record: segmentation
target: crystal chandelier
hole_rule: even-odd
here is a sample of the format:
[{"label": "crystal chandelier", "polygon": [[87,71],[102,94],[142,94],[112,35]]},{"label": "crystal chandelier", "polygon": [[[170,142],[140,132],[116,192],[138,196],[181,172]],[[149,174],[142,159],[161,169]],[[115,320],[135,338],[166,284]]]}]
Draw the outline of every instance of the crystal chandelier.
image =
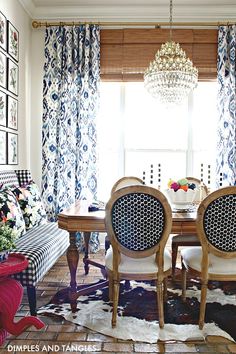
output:
[{"label": "crystal chandelier", "polygon": [[180,104],[197,85],[198,77],[198,71],[189,58],[187,58],[185,53],[178,43],[172,42],[172,0],[170,0],[170,37],[169,42],[162,44],[160,50],[158,50],[155,56],[155,60],[150,63],[144,74],[144,85],[148,92],[162,103],[167,105],[172,104]]}]

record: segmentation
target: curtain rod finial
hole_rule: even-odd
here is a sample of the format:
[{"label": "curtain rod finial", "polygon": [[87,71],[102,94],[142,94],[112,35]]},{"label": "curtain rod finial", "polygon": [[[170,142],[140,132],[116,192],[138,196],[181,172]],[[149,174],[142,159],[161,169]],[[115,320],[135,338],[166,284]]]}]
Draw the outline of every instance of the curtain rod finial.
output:
[{"label": "curtain rod finial", "polygon": [[33,21],[32,23],[32,27],[35,28],[36,28],[40,27],[40,23],[36,21]]}]

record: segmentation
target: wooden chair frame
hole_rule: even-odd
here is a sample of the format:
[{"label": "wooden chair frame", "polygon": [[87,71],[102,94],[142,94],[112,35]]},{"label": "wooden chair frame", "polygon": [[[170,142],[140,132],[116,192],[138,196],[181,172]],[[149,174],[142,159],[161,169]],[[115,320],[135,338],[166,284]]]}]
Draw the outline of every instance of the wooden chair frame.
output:
[{"label": "wooden chair frame", "polygon": [[125,176],[116,181],[111,190],[111,195],[116,191],[121,188],[133,185],[142,185],[144,184],[143,180],[135,176]]},{"label": "wooden chair frame", "polygon": [[[113,193],[107,204],[106,209],[105,223],[109,238],[113,251],[113,271],[107,269],[109,280],[109,295],[113,302],[112,327],[116,326],[117,309],[119,297],[119,288],[120,280],[156,280],[159,320],[159,325],[161,329],[164,325],[163,296],[163,284],[165,289],[167,287],[163,283],[165,278],[171,274],[171,268],[166,271],[163,270],[164,262],[164,251],[167,240],[171,231],[172,223],[172,212],[167,199],[161,192],[156,189],[142,185],[141,187],[136,185],[120,189]],[[164,212],[165,223],[161,239],[158,244],[151,248],[143,251],[133,251],[121,245],[117,239],[113,229],[112,220],[112,209],[115,202],[124,195],[132,194],[135,193],[143,193],[152,196],[162,204]],[[158,273],[139,274],[138,272],[134,274],[120,273],[118,269],[121,257],[121,253],[132,258],[140,258],[147,257],[153,254],[156,254],[156,262],[158,266]]]},{"label": "wooden chair frame", "polygon": [[218,190],[212,193],[205,198],[201,203],[198,209],[196,222],[197,232],[198,237],[200,241],[202,247],[202,251],[201,272],[189,267],[185,264],[182,258],[182,296],[185,301],[186,295],[186,270],[201,278],[201,300],[200,305],[199,328],[202,329],[204,325],[204,323],[206,305],[207,285],[209,280],[222,281],[236,281],[236,269],[234,274],[225,275],[213,273],[208,273],[209,261],[209,253],[214,255],[225,259],[236,258],[236,251],[228,252],[220,250],[210,243],[206,235],[204,227],[204,216],[207,209],[210,203],[222,196],[232,195],[236,195],[236,187],[225,187]]}]

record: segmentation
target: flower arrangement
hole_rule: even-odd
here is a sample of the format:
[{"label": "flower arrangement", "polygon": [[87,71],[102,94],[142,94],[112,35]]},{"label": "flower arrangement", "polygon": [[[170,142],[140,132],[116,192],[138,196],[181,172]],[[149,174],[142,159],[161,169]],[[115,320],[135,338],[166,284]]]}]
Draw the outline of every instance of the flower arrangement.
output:
[{"label": "flower arrangement", "polygon": [[16,234],[14,230],[5,224],[4,223],[0,223],[0,252],[2,251],[11,250],[11,249],[16,247],[15,243],[16,237],[17,239]]},{"label": "flower arrangement", "polygon": [[189,190],[187,189],[195,190],[196,186],[195,183],[189,183],[187,179],[185,178],[181,178],[183,179],[179,179],[177,182],[171,179],[169,180],[168,184],[168,188],[172,189],[176,192],[180,189],[184,190],[186,192]]}]

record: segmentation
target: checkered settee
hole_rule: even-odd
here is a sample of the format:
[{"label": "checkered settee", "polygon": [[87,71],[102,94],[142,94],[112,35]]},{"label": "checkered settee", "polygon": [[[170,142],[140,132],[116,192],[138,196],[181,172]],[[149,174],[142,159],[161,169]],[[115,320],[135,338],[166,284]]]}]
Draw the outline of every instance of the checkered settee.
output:
[{"label": "checkered settee", "polygon": [[[56,222],[48,222],[48,223],[31,228],[17,240],[17,247],[14,252],[23,254],[28,259],[29,263],[28,267],[20,273],[14,275],[14,278],[20,281],[22,285],[27,287],[27,291],[31,314],[36,314],[36,291],[35,287],[38,281],[40,281],[43,277],[55,263],[62,254],[63,256],[69,245],[69,235],[66,231],[59,229]],[[31,180],[31,174],[29,170],[14,170],[9,171],[0,171],[0,186],[3,187],[21,186]]]}]

